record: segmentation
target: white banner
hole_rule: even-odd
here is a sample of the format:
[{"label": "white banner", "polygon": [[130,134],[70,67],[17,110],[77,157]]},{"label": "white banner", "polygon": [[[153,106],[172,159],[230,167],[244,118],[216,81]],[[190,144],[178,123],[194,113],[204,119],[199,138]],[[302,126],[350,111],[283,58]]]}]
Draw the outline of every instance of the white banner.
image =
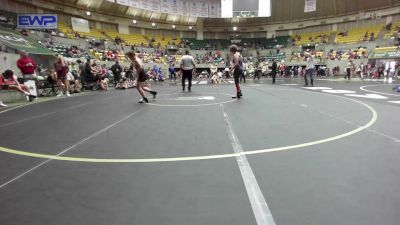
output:
[{"label": "white banner", "polygon": [[222,0],[221,3],[221,17],[226,18],[232,18],[233,16],[233,1],[231,0]]},{"label": "white banner", "polygon": [[160,12],[160,0],[140,0],[140,8],[147,10],[153,11]]},{"label": "white banner", "polygon": [[193,17],[200,17],[200,1],[194,1],[190,2],[190,16]]},{"label": "white banner", "polygon": [[271,15],[271,4],[270,0],[259,0],[258,16],[261,17],[270,17]]},{"label": "white banner", "polygon": [[221,7],[221,3],[219,3],[221,2],[217,3],[217,18],[221,18],[222,16],[221,9],[222,11]]},{"label": "white banner", "polygon": [[150,10],[151,7],[149,2],[145,0],[140,0],[140,7],[141,9]]},{"label": "white banner", "polygon": [[218,17],[218,13],[217,12],[218,8],[217,4],[219,4],[215,1],[211,0],[209,3],[209,13],[208,13],[210,18],[216,18]]},{"label": "white banner", "polygon": [[304,12],[311,12],[316,11],[316,0],[305,0],[305,5]]},{"label": "white banner", "polygon": [[161,12],[164,13],[179,14],[179,0],[160,0],[161,6]]},{"label": "white banner", "polygon": [[89,21],[84,19],[79,18],[71,17],[71,21],[72,27],[74,31],[83,32],[89,33],[90,31],[89,25]]},{"label": "white banner", "polygon": [[179,3],[179,9],[178,14],[185,16],[189,16],[190,14],[190,2],[187,0],[181,0]]},{"label": "white banner", "polygon": [[208,17],[208,0],[198,0],[196,1],[191,1],[190,4],[190,16],[195,17]]},{"label": "white banner", "polygon": [[116,3],[119,4],[129,6],[129,1],[127,0],[116,0]]},{"label": "white banner", "polygon": [[[232,17],[232,9],[233,5],[232,0],[106,0],[111,2],[115,2],[119,4],[151,11],[161,12],[164,13],[177,14],[185,16],[200,17],[221,18],[223,13],[221,12],[224,8],[225,17]],[[271,0],[263,0],[268,2]],[[225,7],[221,7],[222,4]]]},{"label": "white banner", "polygon": [[140,8],[140,0],[129,0],[129,6],[131,7]]},{"label": "white banner", "polygon": [[199,17],[208,17],[209,15],[209,8],[208,4],[209,6],[208,0],[198,0],[199,6]]}]

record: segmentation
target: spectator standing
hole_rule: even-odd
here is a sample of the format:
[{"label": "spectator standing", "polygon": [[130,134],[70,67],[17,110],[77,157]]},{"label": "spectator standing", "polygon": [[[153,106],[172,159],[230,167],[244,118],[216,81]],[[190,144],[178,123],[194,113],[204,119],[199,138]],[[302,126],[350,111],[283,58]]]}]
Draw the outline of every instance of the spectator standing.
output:
[{"label": "spectator standing", "polygon": [[110,69],[112,71],[114,78],[114,83],[117,84],[121,79],[122,68],[119,63],[118,59],[115,63]]},{"label": "spectator standing", "polygon": [[35,61],[30,57],[28,55],[24,50],[20,51],[20,57],[17,61],[17,65],[20,70],[22,74],[24,79],[33,79],[36,77],[35,72],[37,65]]},{"label": "spectator standing", "polygon": [[[57,62],[54,65],[55,70],[57,75],[57,83],[59,87],[60,91],[60,93],[56,96],[58,97],[62,97],[64,94],[65,92],[65,95],[69,97],[70,96],[69,89],[69,82],[67,79],[68,67],[63,57],[64,56],[59,55],[58,58]],[[64,89],[64,93],[63,92]]]},{"label": "spectator standing", "polygon": [[171,61],[169,67],[170,79],[172,80],[176,80],[176,79],[175,64],[172,62]]},{"label": "spectator standing", "polygon": [[83,79],[82,75],[85,67],[85,65],[79,58],[77,61],[77,66],[76,64],[77,70],[77,72],[79,76],[81,82],[81,84]]},{"label": "spectator standing", "polygon": [[272,68],[271,74],[272,78],[272,84],[275,84],[276,80],[276,78],[278,67],[275,59],[273,59]]},{"label": "spectator standing", "polygon": [[180,68],[181,68],[182,78],[182,90],[185,91],[185,82],[187,78],[188,80],[188,91],[191,92],[192,80],[193,72],[195,71],[195,67],[194,58],[191,56],[189,51],[187,49],[184,56],[182,56]]},{"label": "spectator standing", "polygon": [[262,64],[260,59],[259,58],[256,62],[255,66],[255,70],[253,80],[257,79],[255,78],[257,77],[259,81],[260,79],[261,68]]},{"label": "spectator standing", "polygon": [[350,80],[351,78],[351,73],[353,66],[353,64],[351,60],[348,64],[348,65],[346,69],[346,74],[344,78]]},{"label": "spectator standing", "polygon": [[92,70],[90,63],[90,59],[87,59],[86,63],[82,63],[82,62],[78,65],[80,65],[80,71],[81,79],[82,89],[80,90],[84,91],[85,87],[89,81],[89,80],[92,76],[91,72]]},{"label": "spectator standing", "polygon": [[247,66],[246,68],[246,64],[243,60],[243,67],[242,65],[243,71],[243,72],[240,77],[240,82],[242,82],[242,79],[245,84],[246,82],[246,73],[245,75],[244,70],[246,70]]},{"label": "spectator standing", "polygon": [[360,72],[361,79],[364,79],[364,77],[367,73],[367,68],[362,62],[360,66],[360,70],[361,74]]},{"label": "spectator standing", "polygon": [[371,78],[372,69],[372,65],[369,63],[367,66],[367,77],[370,78]]},{"label": "spectator standing", "polygon": [[281,62],[279,66],[280,76],[280,77],[284,77],[285,73],[285,66],[283,62]]}]

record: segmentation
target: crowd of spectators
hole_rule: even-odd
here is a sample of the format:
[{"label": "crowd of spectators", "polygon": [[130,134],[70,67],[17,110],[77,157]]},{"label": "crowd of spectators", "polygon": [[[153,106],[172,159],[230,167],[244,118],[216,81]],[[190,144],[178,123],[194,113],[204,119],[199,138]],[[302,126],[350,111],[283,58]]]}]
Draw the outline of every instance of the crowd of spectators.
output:
[{"label": "crowd of spectators", "polygon": [[[364,59],[368,58],[368,52],[366,48],[360,47],[356,49],[339,49],[335,50],[331,49],[331,50],[327,52],[319,51],[315,51],[315,59],[320,62],[327,60],[349,60],[360,59]],[[293,52],[291,56],[290,57],[290,61],[295,61],[302,62],[306,61],[306,57],[305,56],[304,51],[300,52]]]},{"label": "crowd of spectators", "polygon": [[[310,43],[317,44],[327,44],[329,39],[329,37],[325,34],[321,35],[318,35],[314,37],[308,37],[308,40],[306,40]],[[293,44],[291,45],[295,45],[297,41],[298,42],[303,40],[302,39],[301,35],[294,35],[294,36],[289,38],[288,41],[289,42]]]},{"label": "crowd of spectators", "polygon": [[330,60],[348,60],[359,59],[368,58],[368,51],[365,49],[367,48],[360,47],[356,49],[339,49],[335,51],[332,49],[328,52],[326,54],[326,58]]},{"label": "crowd of spectators", "polygon": [[214,53],[210,51],[210,52],[205,53],[204,55],[196,54],[196,56],[194,57],[197,64],[218,64],[225,65],[225,61],[227,60],[222,57],[222,53],[219,51],[218,51]]}]

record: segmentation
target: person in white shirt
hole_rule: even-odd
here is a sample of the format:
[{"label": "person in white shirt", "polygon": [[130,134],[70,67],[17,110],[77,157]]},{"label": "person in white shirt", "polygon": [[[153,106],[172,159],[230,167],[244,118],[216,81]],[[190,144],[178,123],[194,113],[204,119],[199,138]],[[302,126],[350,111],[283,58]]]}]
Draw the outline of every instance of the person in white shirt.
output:
[{"label": "person in white shirt", "polygon": [[184,56],[182,56],[181,63],[180,68],[181,66],[182,82],[182,90],[185,91],[185,82],[187,78],[188,80],[188,91],[191,92],[192,80],[193,72],[194,72],[196,68],[195,67],[194,58],[191,56],[189,51],[187,49]]},{"label": "person in white shirt", "polygon": [[305,53],[307,58],[306,67],[306,71],[304,75],[305,83],[304,87],[305,86],[309,86],[307,76],[311,77],[310,78],[311,86],[315,85],[314,84],[314,80],[313,77],[315,70],[315,59],[313,55],[307,52]]}]

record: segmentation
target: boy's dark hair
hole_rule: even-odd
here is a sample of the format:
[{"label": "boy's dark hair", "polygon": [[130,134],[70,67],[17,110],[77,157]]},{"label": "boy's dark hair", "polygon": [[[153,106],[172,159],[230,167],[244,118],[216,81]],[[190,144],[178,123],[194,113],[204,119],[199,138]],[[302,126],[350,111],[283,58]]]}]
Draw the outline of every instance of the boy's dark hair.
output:
[{"label": "boy's dark hair", "polygon": [[7,79],[11,78],[13,75],[13,71],[11,70],[6,70],[2,75]]},{"label": "boy's dark hair", "polygon": [[127,56],[130,58],[134,58],[135,57],[135,53],[133,51],[129,51],[131,52],[126,53],[126,57]]},{"label": "boy's dark hair", "polygon": [[230,52],[236,53],[238,51],[238,47],[235,45],[231,45],[230,48]]}]

